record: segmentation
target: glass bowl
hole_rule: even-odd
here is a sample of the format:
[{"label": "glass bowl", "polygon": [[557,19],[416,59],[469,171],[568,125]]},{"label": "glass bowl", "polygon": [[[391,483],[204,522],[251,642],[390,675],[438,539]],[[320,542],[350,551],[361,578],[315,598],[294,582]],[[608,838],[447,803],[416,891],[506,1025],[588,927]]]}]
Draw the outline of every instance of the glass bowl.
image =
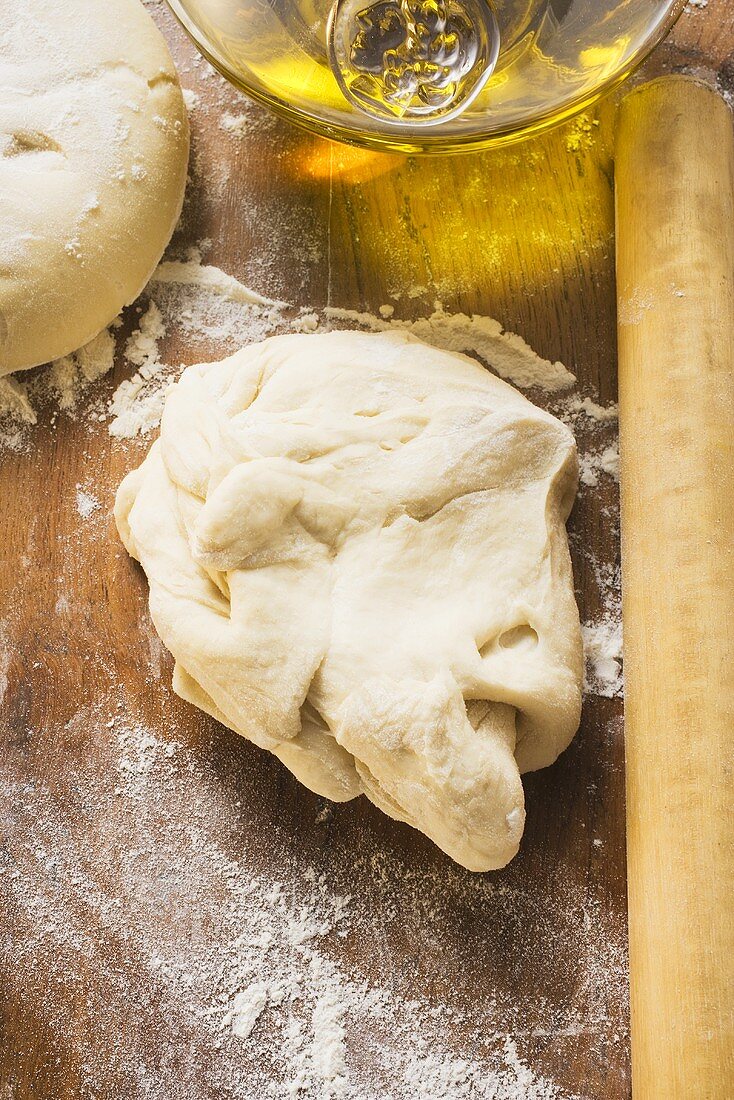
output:
[{"label": "glass bowl", "polygon": [[[308,130],[357,145],[394,151],[438,153],[511,141],[569,118],[624,79],[663,38],[681,12],[684,0],[418,0],[323,0],[167,0],[171,8],[200,51],[230,81],[248,95]],[[406,50],[423,50],[420,66],[400,61]],[[446,59],[465,66],[467,77],[457,76],[453,85]],[[425,114],[401,107],[411,95]],[[462,43],[480,23],[474,55],[471,41]],[[360,72],[347,71],[356,56]],[[405,73],[414,83],[405,91]]]}]

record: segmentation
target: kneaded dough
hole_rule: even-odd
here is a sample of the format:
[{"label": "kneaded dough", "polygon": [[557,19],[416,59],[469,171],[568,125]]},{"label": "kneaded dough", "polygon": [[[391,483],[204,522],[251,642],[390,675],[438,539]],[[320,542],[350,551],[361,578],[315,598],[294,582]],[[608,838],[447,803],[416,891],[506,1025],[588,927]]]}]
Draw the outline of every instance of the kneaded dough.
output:
[{"label": "kneaded dough", "polygon": [[459,863],[475,871],[503,867],[517,852],[525,821],[521,772],[550,765],[573,737],[581,714],[582,650],[565,527],[577,484],[576,449],[570,430],[472,360],[435,349],[406,334],[339,333],[274,337],[218,363],[189,367],[167,397],[160,434],[140,468],[128,475],[117,492],[116,519],[122,540],[149,577],[152,622],[175,658],[174,687],[179,694],[280,759],[311,789],[336,801],[366,794],[381,810],[420,829]]},{"label": "kneaded dough", "polygon": [[95,337],[145,286],[170,238],[182,206],[188,159],[188,123],[180,86],[164,40],[138,0],[8,0],[0,5],[0,375],[28,368],[69,353]]}]

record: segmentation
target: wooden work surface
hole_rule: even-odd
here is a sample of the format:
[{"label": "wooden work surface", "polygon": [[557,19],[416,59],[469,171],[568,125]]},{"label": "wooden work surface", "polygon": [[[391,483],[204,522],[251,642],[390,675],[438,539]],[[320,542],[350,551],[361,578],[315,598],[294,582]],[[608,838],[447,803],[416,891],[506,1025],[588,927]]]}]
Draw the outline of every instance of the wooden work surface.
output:
[{"label": "wooden work surface", "polygon": [[[246,1044],[224,1031],[213,1041],[206,1013],[215,956],[226,959],[237,909],[231,882],[284,883],[286,889],[319,880],[353,898],[344,936],[323,934],[320,949],[359,983],[391,986],[391,1013],[413,1000],[436,1049],[435,1010],[444,1003],[456,1010],[439,1025],[443,1056],[476,1057],[486,1084],[493,1064],[505,1075],[496,1095],[621,1100],[630,1095],[625,954],[624,772],[621,699],[589,694],[575,742],[553,768],[526,778],[528,817],[521,853],[506,871],[478,878],[456,868],[423,837],[386,819],[364,799],[332,808],[303,788],[274,760],[181,702],[170,691],[171,664],[148,623],[145,578],[120,547],[110,515],[115,487],[148,447],[146,441],[117,441],[83,409],[72,417],[46,409],[23,451],[2,454],[1,504],[3,801],[0,819],[0,1100],[262,1097],[278,1074],[278,1035],[266,1011]],[[221,130],[222,113],[243,111],[236,94],[211,75],[161,4],[150,8],[171,43],[185,85],[200,97],[192,113],[192,177],[175,251],[210,238],[206,260],[266,294],[305,306],[376,310],[391,301],[400,317],[423,317],[438,297],[447,310],[492,315],[550,359],[560,359],[578,375],[578,393],[606,406],[616,397],[612,140],[614,104],[603,103],[588,120],[504,151],[443,160],[393,158],[330,145],[250,108],[246,135]],[[582,620],[597,621],[607,608],[618,558],[616,482],[607,475],[581,493],[569,524]],[[727,72],[734,35],[734,4],[710,0],[707,8],[686,14],[647,71],[682,63]],[[393,1096],[390,1069],[379,1075],[380,1047],[367,1035],[348,1034],[349,1096]],[[221,356],[216,341],[191,343],[172,332],[160,347],[167,363]],[[89,400],[107,399],[131,367],[120,354],[114,376],[99,380]],[[589,423],[578,425],[581,450],[599,446]],[[509,1071],[508,1038],[527,1071]],[[78,490],[101,502],[92,512],[79,504]],[[411,1096],[435,1096],[415,1078]],[[139,316],[129,310],[118,346]],[[440,1097],[481,1095],[447,1087]]]}]

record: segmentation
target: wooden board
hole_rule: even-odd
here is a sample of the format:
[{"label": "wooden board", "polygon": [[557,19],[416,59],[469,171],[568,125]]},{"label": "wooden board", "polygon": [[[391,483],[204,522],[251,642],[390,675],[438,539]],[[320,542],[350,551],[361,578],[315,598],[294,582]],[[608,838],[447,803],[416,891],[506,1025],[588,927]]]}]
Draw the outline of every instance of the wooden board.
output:
[{"label": "wooden board", "polygon": [[[114,489],[148,444],[114,440],[85,406],[76,416],[44,412],[25,450],[0,456],[3,799],[0,821],[0,880],[5,918],[0,926],[0,1096],[3,1100],[258,1097],[283,1078],[275,1011],[265,1013],[247,1043],[212,1031],[215,961],[226,959],[239,915],[246,927],[248,909],[234,886],[279,882],[297,892],[315,881],[353,896],[344,936],[324,933],[319,949],[355,981],[391,987],[390,1013],[416,999],[428,1035],[443,1004],[450,1010],[440,1026],[443,1056],[476,1057],[486,1085],[496,1065],[507,1095],[622,1099],[630,1095],[625,957],[624,781],[621,700],[588,695],[579,736],[554,767],[526,779],[528,819],[521,855],[502,873],[479,877],[464,873],[413,831],[387,820],[364,800],[333,808],[300,787],[278,763],[178,700],[170,691],[170,662],[148,623],[145,580],[119,545],[110,516]],[[176,249],[210,238],[207,260],[263,292],[299,305],[370,309],[394,301],[398,316],[422,317],[438,297],[447,310],[494,315],[546,357],[563,360],[578,376],[578,392],[606,405],[616,395],[612,162],[613,103],[603,103],[589,120],[510,149],[447,160],[392,158],[329,145],[251,109],[247,135],[238,137],[219,128],[223,111],[242,112],[237,96],[207,70],[162,5],[150,6],[172,45],[184,84],[200,96],[193,114],[192,180]],[[599,617],[618,558],[616,483],[605,477],[579,497],[570,525],[578,599],[584,621]],[[734,33],[734,4],[710,0],[708,8],[686,15],[648,70],[689,58],[695,65],[727,68]],[[349,1096],[390,1096],[394,1083],[375,1036],[348,1033]],[[167,363],[218,357],[217,341],[191,343],[173,335],[160,345]],[[131,367],[119,356],[115,374],[98,382],[89,400],[107,399]],[[429,288],[421,297],[390,297],[415,285]],[[77,491],[93,496],[102,506],[88,512]],[[597,446],[582,420],[581,448]],[[413,1096],[435,1095],[415,1076]],[[130,310],[119,343],[137,321]]]}]

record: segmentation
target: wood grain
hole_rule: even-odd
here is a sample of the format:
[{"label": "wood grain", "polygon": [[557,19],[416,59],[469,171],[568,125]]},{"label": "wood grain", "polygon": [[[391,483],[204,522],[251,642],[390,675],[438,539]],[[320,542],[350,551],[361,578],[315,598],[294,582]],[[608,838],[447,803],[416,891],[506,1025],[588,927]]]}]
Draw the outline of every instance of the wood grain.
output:
[{"label": "wood grain", "polygon": [[657,80],[630,94],[621,107],[617,149],[617,254],[625,660],[628,867],[634,1096],[658,1100],[696,1097],[725,1100],[734,1085],[734,822],[730,809],[734,751],[731,733],[734,722],[734,445],[734,137],[730,110],[713,91],[689,79],[680,77]]},{"label": "wood grain", "polygon": [[[386,819],[363,800],[329,811],[270,758],[177,700],[170,692],[170,663],[149,629],[144,578],[125,556],[109,520],[114,489],[148,444],[116,442],[87,416],[42,415],[27,452],[1,456],[3,647],[7,665],[4,697],[0,881],[6,918],[0,926],[1,1099],[196,1100],[229,1094],[221,1084],[225,1071],[239,1074],[246,1095],[258,1098],[263,1065],[231,1044],[219,1050],[202,1043],[190,1019],[171,1009],[162,979],[151,976],[134,930],[159,922],[161,941],[186,933],[201,949],[217,944],[217,928],[200,924],[212,903],[198,876],[144,878],[128,849],[168,845],[179,858],[189,822],[210,820],[222,850],[237,867],[250,860],[272,873],[291,865],[349,877],[349,891],[375,912],[375,933],[342,944],[345,965],[368,981],[388,972],[406,995],[418,987],[431,1004],[459,1003],[468,1008],[471,1025],[447,1025],[447,1043],[458,1050],[484,1032],[512,1033],[524,1062],[564,1091],[591,1100],[623,1100],[630,1095],[627,997],[611,980],[625,946],[624,776],[620,700],[588,696],[578,738],[554,767],[526,779],[528,818],[521,856],[484,885],[458,872],[424,838]],[[580,392],[606,404],[616,396],[612,157],[613,103],[600,105],[592,132],[579,143],[569,127],[514,148],[447,160],[391,158],[328,144],[261,115],[245,139],[234,140],[218,128],[223,110],[240,111],[237,96],[209,74],[161,4],[152,10],[170,42],[185,85],[197,91],[203,105],[193,113],[192,179],[175,248],[210,238],[209,260],[263,292],[300,304],[375,309],[409,286],[427,286],[428,294],[396,303],[403,316],[422,316],[439,297],[447,308],[494,315],[546,357],[560,358],[578,374]],[[617,488],[609,478],[579,497],[570,526],[579,604],[586,620],[604,610],[600,573],[618,567]],[[121,711],[129,722],[182,745],[187,770],[161,782],[155,797],[118,797],[108,719]],[[717,29],[734,4],[714,1],[679,25],[679,40],[655,64],[684,55],[718,65],[734,39]],[[161,346],[166,362],[191,362],[221,355],[217,344],[172,337]],[[76,486],[93,490],[103,507],[83,522],[75,505]],[[357,857],[367,852],[398,869],[385,886]],[[93,396],[105,399],[130,369],[120,356],[114,377],[100,382]],[[130,310],[120,340],[137,321]]]}]

